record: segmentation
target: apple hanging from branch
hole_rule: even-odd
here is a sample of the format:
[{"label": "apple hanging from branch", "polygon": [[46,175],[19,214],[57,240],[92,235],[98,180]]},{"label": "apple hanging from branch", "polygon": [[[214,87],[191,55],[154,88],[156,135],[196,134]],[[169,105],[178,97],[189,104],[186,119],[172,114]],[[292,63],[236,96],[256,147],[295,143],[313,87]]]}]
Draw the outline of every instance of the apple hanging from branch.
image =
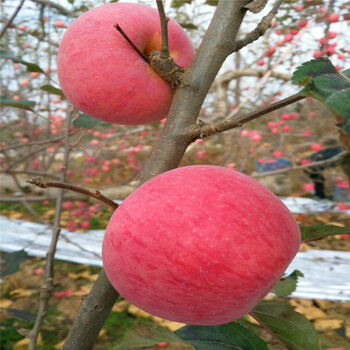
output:
[{"label": "apple hanging from branch", "polygon": [[110,219],[103,243],[103,265],[110,282],[121,295],[138,307],[152,314],[169,320],[198,325],[211,325],[227,323],[245,315],[266,296],[280,278],[298,251],[301,240],[300,230],[292,214],[275,195],[253,179],[239,172],[222,167],[204,165],[178,168],[159,175],[142,185],[123,202]]},{"label": "apple hanging from branch", "polygon": [[[58,75],[61,87],[67,97],[74,106],[92,117],[117,124],[131,125],[146,124],[161,120],[167,116],[172,100],[173,90],[170,84],[159,76],[116,29],[116,24],[120,27],[143,54],[149,56],[156,51],[160,51],[162,45],[160,21],[158,11],[146,5],[127,3],[110,3],[91,10],[82,15],[69,26],[60,44],[58,55]],[[194,56],[194,49],[185,32],[178,23],[171,19],[168,23],[168,31],[170,55],[179,66],[188,67]]]}]

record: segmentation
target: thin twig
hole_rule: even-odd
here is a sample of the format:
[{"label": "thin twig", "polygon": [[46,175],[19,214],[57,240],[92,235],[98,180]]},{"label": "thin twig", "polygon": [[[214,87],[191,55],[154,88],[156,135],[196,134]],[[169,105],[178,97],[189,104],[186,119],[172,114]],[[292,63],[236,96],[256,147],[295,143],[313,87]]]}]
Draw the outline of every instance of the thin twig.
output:
[{"label": "thin twig", "polygon": [[162,46],[161,51],[161,55],[160,53],[161,58],[168,58],[170,55],[168,40],[168,26],[169,18],[166,16],[162,0],[156,0],[156,2],[159,14],[161,26]]},{"label": "thin twig", "polygon": [[[54,262],[57,244],[60,232],[60,225],[64,190],[62,189],[59,194],[56,203],[56,212],[54,225],[52,229],[52,236],[50,245],[47,256],[44,280],[41,287],[40,294],[39,310],[32,330],[28,332],[29,344],[29,350],[36,350],[38,336],[43,323],[46,317],[49,301],[52,295],[54,286],[53,282],[54,278]],[[65,133],[65,148],[63,166],[61,178],[61,181],[64,182],[66,178],[66,170],[68,166],[69,156],[69,129],[71,124],[72,114],[73,114],[71,109],[67,114]]]},{"label": "thin twig", "polygon": [[118,23],[114,26],[117,30],[124,38],[132,47],[140,56],[145,62],[150,63],[150,61],[149,57],[142,52],[131,40],[126,34],[123,30]]},{"label": "thin twig", "polygon": [[220,133],[225,131],[239,127],[248,122],[258,118],[271,112],[306,98],[298,93],[293,95],[279,101],[273,103],[256,111],[233,118],[230,120],[223,120],[223,121],[213,125],[203,125],[205,126],[196,125],[191,128],[187,131],[188,137],[189,139],[194,140],[200,138],[205,138],[212,135]]},{"label": "thin twig", "polygon": [[270,28],[272,20],[278,12],[279,8],[282,4],[284,0],[277,0],[274,5],[270,12],[265,16],[262,19],[255,29],[244,37],[243,39],[237,41],[235,45],[234,49],[232,53],[238,51],[249,44],[257,40],[262,36],[264,35],[268,28]]},{"label": "thin twig", "polygon": [[[64,136],[60,136],[60,137],[44,140],[32,141],[24,143],[20,143],[0,148],[0,153],[4,152],[8,150],[12,150],[17,148],[26,147],[34,145],[34,146],[39,145],[51,143],[55,143],[61,141],[66,137]],[[73,136],[75,134],[81,131],[81,129],[77,129],[72,132],[71,132],[69,136]]]},{"label": "thin twig", "polygon": [[21,1],[10,18],[9,19],[7,23],[5,24],[0,33],[0,40],[6,32],[7,30],[11,25],[13,21],[19,12],[23,5],[25,1],[26,0],[21,0]]},{"label": "thin twig", "polygon": [[109,206],[114,210],[116,210],[117,209],[119,205],[110,199],[102,195],[100,191],[95,191],[95,193],[92,192],[84,188],[79,187],[69,184],[61,182],[45,182],[39,177],[32,177],[26,180],[26,182],[30,184],[35,185],[43,189],[51,187],[72,191],[86,195],[94,198],[100,201]]},{"label": "thin twig", "polygon": [[249,315],[255,319],[259,324],[260,326],[266,330],[279,345],[284,349],[288,350],[288,347],[278,339],[276,335],[262,322],[259,318],[255,316],[253,312],[250,312]]},{"label": "thin twig", "polygon": [[259,174],[249,175],[254,178],[255,178],[267,176],[276,175],[294,170],[306,169],[323,165],[334,162],[338,160],[348,152],[344,151],[331,158],[324,160],[314,162],[304,165],[295,165],[291,167],[280,169]]}]

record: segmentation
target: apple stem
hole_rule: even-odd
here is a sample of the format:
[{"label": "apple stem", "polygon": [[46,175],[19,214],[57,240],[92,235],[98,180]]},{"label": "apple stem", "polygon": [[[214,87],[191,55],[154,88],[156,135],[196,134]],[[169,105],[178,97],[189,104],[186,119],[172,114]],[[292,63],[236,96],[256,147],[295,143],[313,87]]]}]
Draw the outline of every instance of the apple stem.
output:
[{"label": "apple stem", "polygon": [[160,19],[161,27],[162,43],[162,47],[160,57],[162,58],[166,58],[170,57],[170,54],[168,42],[168,24],[169,18],[166,16],[162,0],[156,0],[156,2],[158,9]]},{"label": "apple stem", "polygon": [[110,199],[102,195],[100,191],[95,191],[95,193],[92,192],[86,189],[69,184],[61,182],[45,182],[39,177],[34,176],[34,177],[29,178],[25,181],[30,184],[35,185],[43,189],[51,187],[63,189],[72,191],[87,195],[88,196],[92,197],[102,202],[110,207],[114,210],[116,210],[117,209],[119,205]]},{"label": "apple stem", "polygon": [[148,63],[150,63],[150,61],[149,57],[142,52],[131,40],[126,34],[123,30],[119,25],[118,23],[114,26],[117,30],[125,39],[133,48],[141,57],[142,59]]},{"label": "apple stem", "polygon": [[[166,45],[168,51],[167,44],[162,44],[162,52],[156,51],[152,52],[149,57],[146,55],[135,45],[118,24],[113,27],[115,27],[118,31],[133,48],[141,57],[145,61],[156,71],[159,76],[171,84],[172,88],[179,87],[184,81],[183,77],[185,70],[184,68],[176,64],[172,57],[168,54],[169,55],[165,55],[163,51]],[[164,39],[163,31],[162,29],[162,36]],[[166,22],[168,21],[166,18]],[[167,32],[166,35],[167,38]]]},{"label": "apple stem", "polygon": [[255,319],[259,324],[259,325],[267,331],[279,345],[281,345],[282,348],[288,350],[288,347],[283,343],[280,340],[258,317],[252,312],[250,312],[249,315]]}]

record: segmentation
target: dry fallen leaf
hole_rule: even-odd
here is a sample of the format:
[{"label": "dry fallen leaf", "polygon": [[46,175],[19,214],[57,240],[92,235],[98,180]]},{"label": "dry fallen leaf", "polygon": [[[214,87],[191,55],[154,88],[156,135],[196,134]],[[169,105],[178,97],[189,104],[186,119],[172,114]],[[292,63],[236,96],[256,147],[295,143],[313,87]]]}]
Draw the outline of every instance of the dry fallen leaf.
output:
[{"label": "dry fallen leaf", "polygon": [[121,301],[115,304],[112,309],[113,312],[121,312],[128,308],[128,307],[130,304],[128,301],[124,300],[122,301]]},{"label": "dry fallen leaf", "polygon": [[[16,342],[13,346],[13,350],[23,350],[28,348],[29,344],[29,339],[27,338],[25,338],[21,340]],[[37,343],[38,345],[42,345],[42,337],[41,333],[39,333]]]},{"label": "dry fallen leaf", "polygon": [[328,317],[328,315],[322,310],[321,309],[314,306],[312,306],[308,308],[307,307],[303,315],[310,320],[313,320],[324,319]]},{"label": "dry fallen leaf", "polygon": [[19,298],[31,296],[34,292],[34,291],[29,289],[17,288],[19,289],[15,289],[9,292],[9,294],[15,298]]},{"label": "dry fallen leaf", "polygon": [[10,306],[11,306],[13,302],[11,300],[7,299],[1,299],[0,302],[0,308],[5,308],[3,309],[10,308]]},{"label": "dry fallen leaf", "polygon": [[142,310],[131,304],[130,305],[128,309],[128,312],[138,317],[150,318],[155,322],[162,326],[166,327],[172,331],[174,331],[186,325],[185,324],[166,320],[159,317],[154,316]]},{"label": "dry fallen leaf", "polygon": [[316,320],[314,323],[314,327],[319,331],[332,330],[341,328],[343,325],[343,320],[335,319],[325,319],[321,320]]}]

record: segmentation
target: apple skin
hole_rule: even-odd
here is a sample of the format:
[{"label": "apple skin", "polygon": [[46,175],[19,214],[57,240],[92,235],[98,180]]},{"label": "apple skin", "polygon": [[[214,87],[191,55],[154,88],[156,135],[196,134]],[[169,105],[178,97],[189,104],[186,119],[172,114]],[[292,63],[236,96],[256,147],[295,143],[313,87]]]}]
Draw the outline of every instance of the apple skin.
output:
[{"label": "apple skin", "polygon": [[[82,15],[69,26],[60,44],[58,55],[58,76],[62,90],[73,105],[90,116],[108,122],[126,125],[135,125],[151,123],[162,119],[167,116],[172,101],[173,91],[169,83],[162,79],[135,51],[131,46],[114,27],[118,23],[127,35],[140,50],[147,54],[153,51],[161,49],[161,31],[158,11],[146,5],[127,3],[110,3],[93,9]],[[185,32],[178,23],[171,19],[168,23],[169,46],[171,55],[177,64],[184,67],[188,67],[194,56],[194,49]]]},{"label": "apple skin", "polygon": [[213,325],[231,322],[245,315],[266,296],[280,278],[298,251],[301,241],[300,230],[292,214],[276,196],[256,181],[237,171],[222,167],[205,165],[194,165],[171,170],[155,177],[144,184],[123,201],[109,221],[103,243],[102,255],[104,268],[110,282],[123,297],[144,311],[169,320],[196,325]]}]

